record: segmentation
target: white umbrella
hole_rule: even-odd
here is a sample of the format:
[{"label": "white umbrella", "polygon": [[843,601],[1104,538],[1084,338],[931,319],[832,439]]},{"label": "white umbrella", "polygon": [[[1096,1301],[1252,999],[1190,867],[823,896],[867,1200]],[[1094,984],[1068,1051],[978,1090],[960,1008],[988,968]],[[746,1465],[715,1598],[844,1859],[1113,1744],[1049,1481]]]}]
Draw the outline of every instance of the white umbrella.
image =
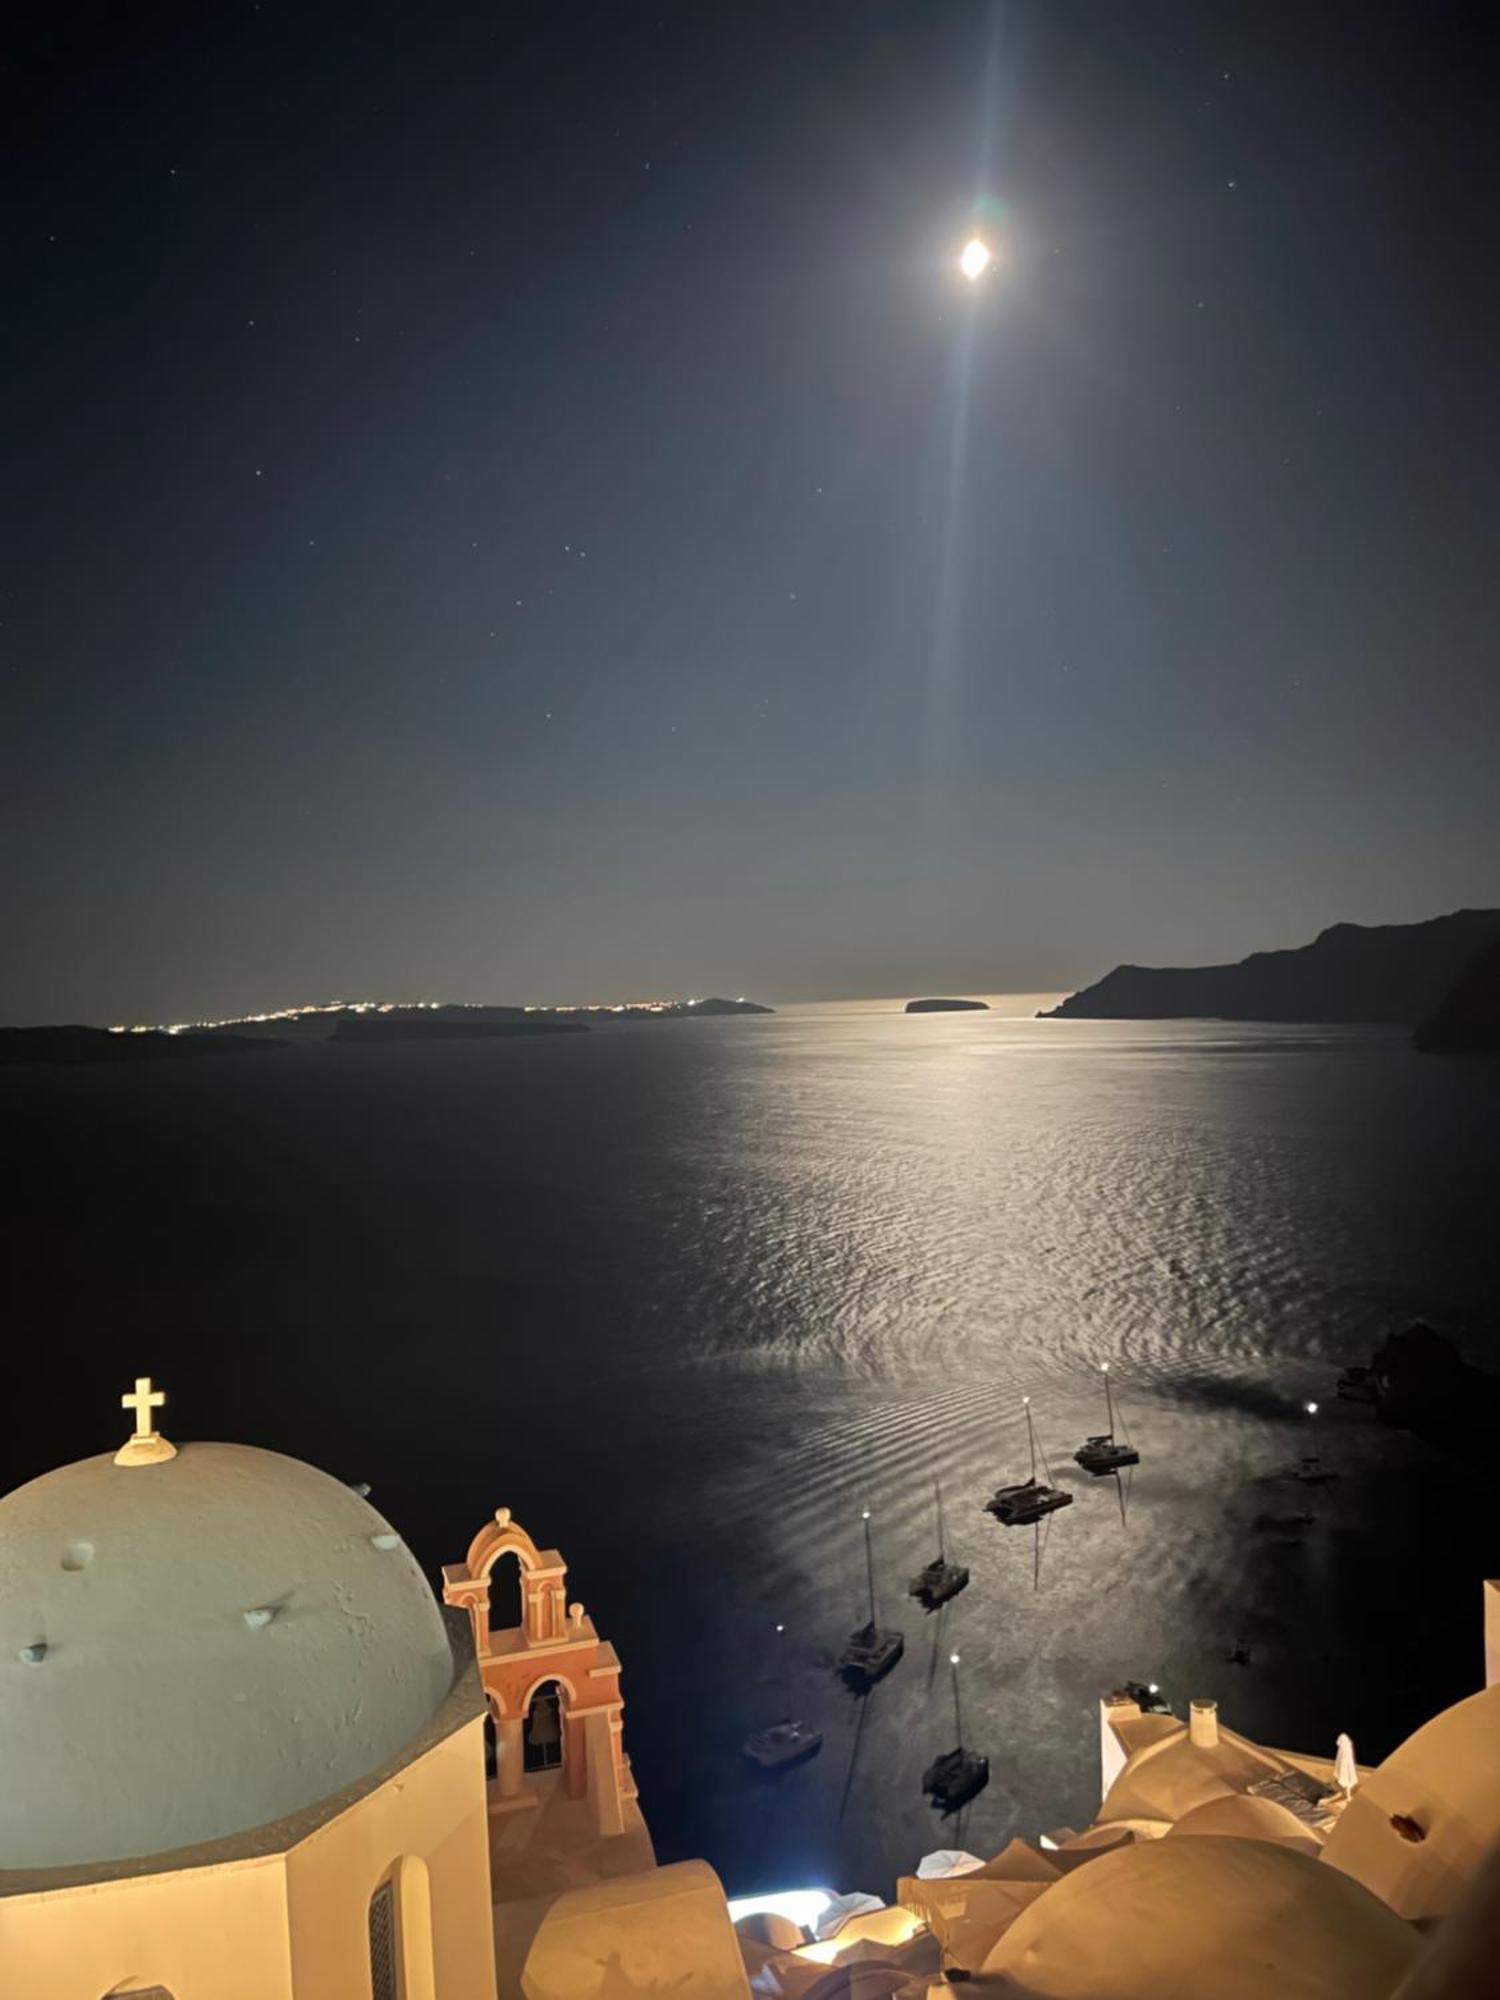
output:
[{"label": "white umbrella", "polygon": [[975,1872],[986,1865],[982,1858],[963,1850],[937,1850],[923,1857],[919,1863],[916,1872],[917,1877],[924,1880],[943,1879]]},{"label": "white umbrella", "polygon": [[1334,1776],[1337,1786],[1349,1797],[1359,1782],[1352,1740],[1347,1733],[1340,1733],[1337,1739]]},{"label": "white umbrella", "polygon": [[879,1897],[862,1892],[851,1892],[832,1896],[827,1907],[818,1917],[815,1924],[815,1935],[818,1940],[826,1940],[832,1937],[851,1916],[878,1911],[886,1907]]}]

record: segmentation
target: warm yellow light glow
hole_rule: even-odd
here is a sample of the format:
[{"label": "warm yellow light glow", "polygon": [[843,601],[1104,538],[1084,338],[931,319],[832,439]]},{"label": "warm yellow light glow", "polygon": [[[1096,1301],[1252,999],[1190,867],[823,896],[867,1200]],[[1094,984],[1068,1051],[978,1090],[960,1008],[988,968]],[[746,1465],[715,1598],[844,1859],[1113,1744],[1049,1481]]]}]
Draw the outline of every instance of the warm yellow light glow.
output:
[{"label": "warm yellow light glow", "polygon": [[985,272],[993,261],[993,253],[987,244],[979,237],[973,237],[964,247],[959,259],[960,270],[970,282],[976,282]]}]

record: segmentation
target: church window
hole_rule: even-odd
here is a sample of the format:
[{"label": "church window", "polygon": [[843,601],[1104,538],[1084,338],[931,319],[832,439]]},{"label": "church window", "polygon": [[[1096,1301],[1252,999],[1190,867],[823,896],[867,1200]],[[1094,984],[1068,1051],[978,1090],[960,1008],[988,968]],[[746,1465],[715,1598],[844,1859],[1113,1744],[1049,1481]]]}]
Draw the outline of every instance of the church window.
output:
[{"label": "church window", "polygon": [[378,1887],[370,1901],[368,1919],[372,2000],[398,2000],[395,1924],[395,1884],[389,1878]]}]

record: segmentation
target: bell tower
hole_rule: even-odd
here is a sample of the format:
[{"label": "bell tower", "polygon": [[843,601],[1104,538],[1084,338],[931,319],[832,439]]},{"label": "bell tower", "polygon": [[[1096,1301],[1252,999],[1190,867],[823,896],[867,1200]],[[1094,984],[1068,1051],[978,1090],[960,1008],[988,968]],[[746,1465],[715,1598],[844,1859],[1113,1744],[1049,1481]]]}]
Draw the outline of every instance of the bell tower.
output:
[{"label": "bell tower", "polygon": [[[582,1604],[566,1602],[566,1565],[557,1550],[541,1550],[503,1507],[475,1536],[463,1563],[443,1568],[443,1601],[470,1612],[479,1671],[496,1731],[497,1771],[490,1803],[491,1812],[510,1812],[537,1806],[560,1782],[568,1798],[585,1801],[594,1835],[605,1838],[626,1832],[626,1806],[638,1796],[623,1745],[620,1662],[612,1645],[599,1637]],[[521,1625],[496,1632],[490,1626],[490,1577],[497,1562],[513,1554],[519,1566]]]}]

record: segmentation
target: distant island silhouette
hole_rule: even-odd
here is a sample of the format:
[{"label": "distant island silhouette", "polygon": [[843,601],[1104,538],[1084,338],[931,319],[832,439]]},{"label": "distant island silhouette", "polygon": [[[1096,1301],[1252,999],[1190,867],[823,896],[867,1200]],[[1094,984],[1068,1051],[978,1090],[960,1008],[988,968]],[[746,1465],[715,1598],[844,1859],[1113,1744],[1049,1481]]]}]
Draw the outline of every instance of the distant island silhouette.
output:
[{"label": "distant island silhouette", "polygon": [[591,1022],[767,1015],[775,1010],[753,1000],[714,998],[554,1007],[446,1003],[334,1002],[223,1021],[146,1027],[102,1027],[72,1024],[0,1027],[0,1066],[34,1063],[129,1063],[337,1042],[365,1044],[515,1038],[587,1031]]},{"label": "distant island silhouette", "polygon": [[265,1051],[282,1045],[273,1037],[198,1032],[172,1033],[162,1030],[127,1032],[81,1025],[0,1028],[0,1066],[34,1063],[129,1063]]},{"label": "distant island silhouette", "polygon": [[427,1011],[393,1010],[389,1012],[351,1013],[339,1017],[330,1040],[339,1043],[372,1043],[442,1041],[589,1033],[588,1022],[549,1014],[520,1014],[498,1018],[486,1010],[475,1010],[474,1018],[463,1018],[468,1010],[439,1009]]},{"label": "distant island silhouette", "polygon": [[988,1011],[988,1003],[981,1000],[958,998],[926,998],[907,1001],[904,1011],[908,1014],[919,1014],[974,1011]]},{"label": "distant island silhouette", "polygon": [[1204,1018],[1294,1023],[1383,1023],[1413,1026],[1440,1008],[1461,973],[1482,950],[1500,938],[1500,910],[1462,910],[1421,923],[1370,927],[1346,923],[1326,928],[1310,945],[1254,954],[1237,963],[1190,968],[1152,968],[1121,964],[1098,982],[1075,993],[1037,1018],[1092,1019]]},{"label": "distant island silhouette", "polygon": [[1500,1054],[1500,936],[1496,937],[1466,964],[1439,1005],[1418,1024],[1413,1039],[1418,1050],[1437,1053]]}]

